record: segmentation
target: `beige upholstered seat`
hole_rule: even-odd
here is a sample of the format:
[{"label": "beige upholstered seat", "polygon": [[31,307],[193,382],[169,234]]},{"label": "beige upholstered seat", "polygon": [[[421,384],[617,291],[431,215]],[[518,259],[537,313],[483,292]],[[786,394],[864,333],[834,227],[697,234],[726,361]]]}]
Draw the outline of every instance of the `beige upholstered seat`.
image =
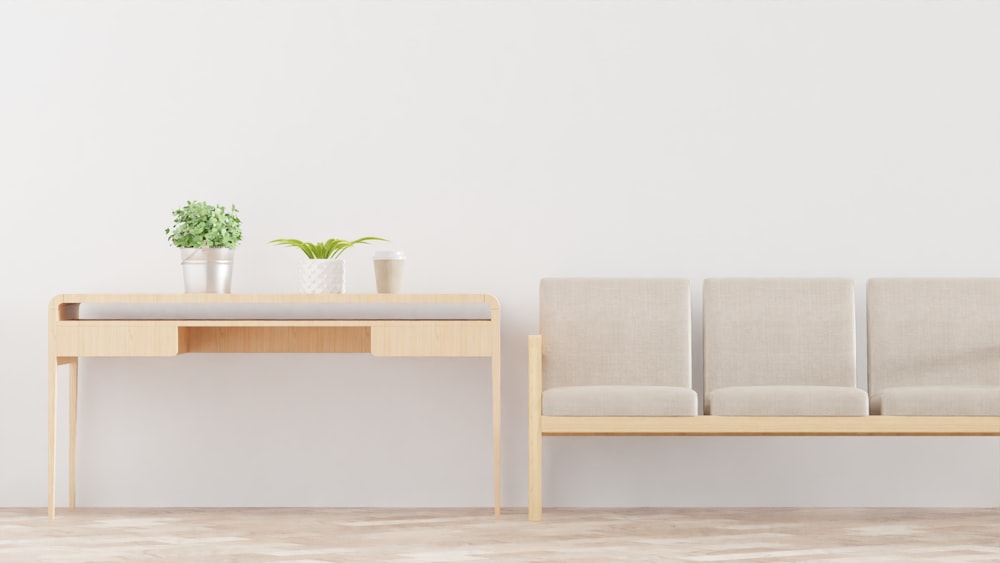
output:
[{"label": "beige upholstered seat", "polygon": [[748,416],[864,416],[868,414],[868,397],[856,384],[855,306],[853,281],[845,279],[723,278],[705,280],[703,293],[705,413],[715,415]]},{"label": "beige upholstered seat", "polygon": [[868,326],[869,388],[872,414],[943,416],[1000,416],[1000,278],[984,278],[885,278],[870,280],[868,284]]},{"label": "beige upholstered seat", "polygon": [[548,278],[540,282],[540,329],[542,337],[542,414],[549,416],[697,416],[697,395],[691,386],[691,305],[689,281],[674,279],[644,279]]}]

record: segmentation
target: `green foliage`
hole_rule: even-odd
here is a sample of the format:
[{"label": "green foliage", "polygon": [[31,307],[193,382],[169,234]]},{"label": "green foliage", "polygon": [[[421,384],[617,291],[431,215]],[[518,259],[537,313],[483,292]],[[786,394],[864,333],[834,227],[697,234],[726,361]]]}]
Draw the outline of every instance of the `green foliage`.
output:
[{"label": "green foliage", "polygon": [[178,248],[224,247],[235,248],[242,239],[240,220],[237,215],[238,211],[233,205],[229,210],[220,205],[210,205],[202,201],[188,201],[184,207],[173,211],[173,227],[166,229],[167,238]]},{"label": "green foliage", "polygon": [[289,239],[285,238],[272,240],[271,242],[276,244],[298,248],[304,252],[309,259],[337,259],[347,249],[357,244],[368,244],[372,241],[387,241],[387,239],[376,237],[364,237],[351,241],[333,238],[329,239],[324,242],[311,243],[302,241],[297,239]]}]

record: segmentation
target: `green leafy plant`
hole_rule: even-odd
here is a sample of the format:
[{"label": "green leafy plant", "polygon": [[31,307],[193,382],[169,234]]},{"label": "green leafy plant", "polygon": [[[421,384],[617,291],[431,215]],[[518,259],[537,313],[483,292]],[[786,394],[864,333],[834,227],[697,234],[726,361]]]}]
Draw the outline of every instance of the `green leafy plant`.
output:
[{"label": "green leafy plant", "polygon": [[177,248],[189,248],[218,247],[235,248],[242,239],[241,222],[237,215],[238,211],[233,205],[228,210],[222,205],[211,205],[202,201],[188,201],[185,206],[173,211],[173,226],[166,229],[167,238]]},{"label": "green leafy plant", "polygon": [[344,251],[353,246],[359,244],[368,244],[373,241],[387,241],[387,239],[376,237],[364,237],[351,241],[342,239],[332,238],[322,242],[311,243],[295,239],[284,238],[272,240],[271,242],[280,245],[298,248],[304,252],[309,259],[337,259]]}]

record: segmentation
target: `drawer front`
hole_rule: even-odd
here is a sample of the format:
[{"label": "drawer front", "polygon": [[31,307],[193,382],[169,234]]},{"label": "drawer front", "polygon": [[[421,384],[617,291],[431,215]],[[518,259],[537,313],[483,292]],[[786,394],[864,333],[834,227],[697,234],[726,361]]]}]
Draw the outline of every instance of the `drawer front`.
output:
[{"label": "drawer front", "polygon": [[74,321],[61,323],[55,327],[55,356],[171,356],[179,353],[177,324],[129,322]]},{"label": "drawer front", "polygon": [[378,356],[404,356],[415,357],[424,356],[447,357],[490,357],[493,353],[493,327],[491,321],[414,321],[409,323],[388,324],[372,327],[371,354]]}]

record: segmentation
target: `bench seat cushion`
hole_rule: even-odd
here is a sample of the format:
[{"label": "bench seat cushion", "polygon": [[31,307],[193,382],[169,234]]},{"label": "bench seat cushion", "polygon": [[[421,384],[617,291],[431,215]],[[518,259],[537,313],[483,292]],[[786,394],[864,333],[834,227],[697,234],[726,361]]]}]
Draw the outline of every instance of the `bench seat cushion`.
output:
[{"label": "bench seat cushion", "polygon": [[866,416],[869,410],[867,393],[858,388],[839,386],[792,385],[761,385],[724,387],[711,392],[708,403],[710,410],[705,414],[729,416]]},{"label": "bench seat cushion", "polygon": [[926,386],[903,386],[886,388],[881,394],[873,395],[871,404],[872,414],[909,416],[1000,416],[1000,386],[974,385],[928,385]]},{"label": "bench seat cushion", "polygon": [[542,399],[542,414],[548,416],[696,416],[698,412],[698,397],[696,392],[688,388],[654,385],[589,385],[581,386],[554,387],[544,391]]}]

